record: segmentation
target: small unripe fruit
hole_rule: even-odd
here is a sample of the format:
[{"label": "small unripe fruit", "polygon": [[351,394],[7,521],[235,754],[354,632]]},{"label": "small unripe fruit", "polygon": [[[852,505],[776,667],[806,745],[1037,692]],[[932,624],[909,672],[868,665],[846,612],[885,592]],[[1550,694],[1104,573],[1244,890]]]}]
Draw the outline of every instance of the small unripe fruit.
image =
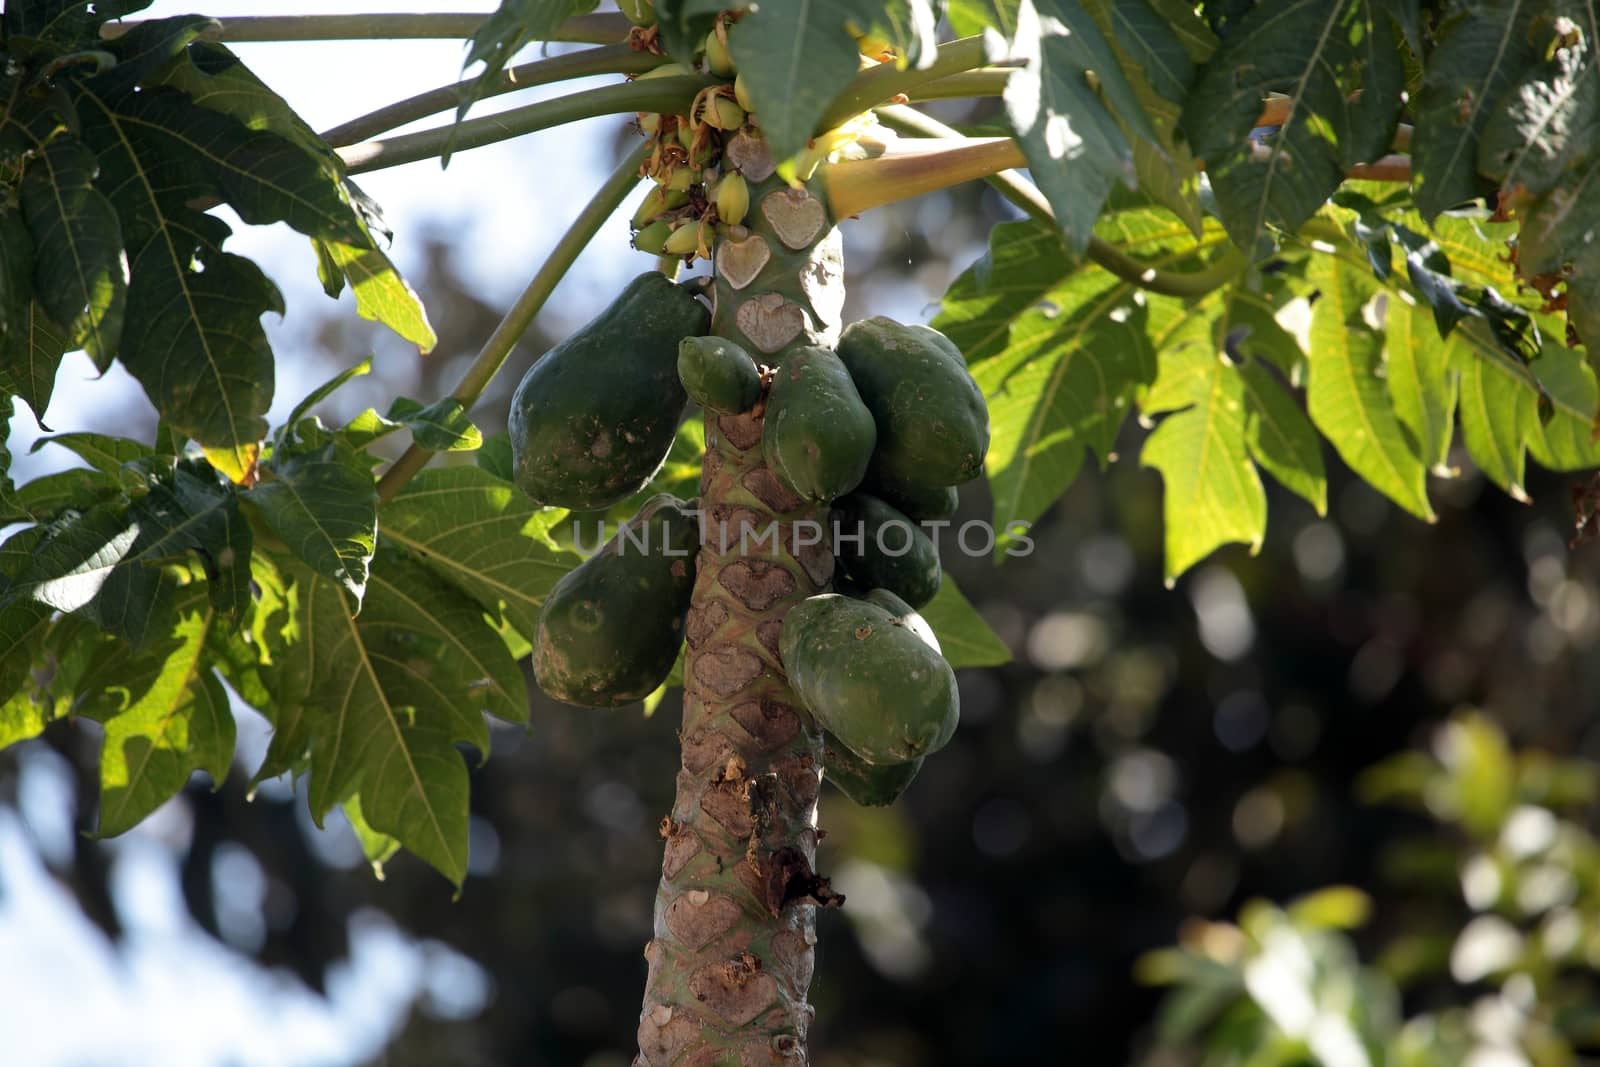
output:
[{"label": "small unripe fruit", "polygon": [[729,77],[734,75],[736,68],[727,43],[714,29],[706,38],[704,47],[707,65],[711,72],[720,77]]},{"label": "small unripe fruit", "polygon": [[619,9],[630,22],[636,26],[647,27],[652,25],[657,21],[653,6],[653,0],[617,0]]},{"label": "small unripe fruit", "polygon": [[684,222],[674,229],[664,242],[663,251],[668,254],[675,255],[687,255],[695,252],[699,244],[698,235],[698,226],[692,222]]},{"label": "small unripe fruit", "polygon": [[694,169],[686,166],[676,168],[672,171],[668,181],[664,183],[666,188],[671,191],[687,192],[691,185],[698,179],[698,175]]},{"label": "small unripe fruit", "polygon": [[681,117],[676,129],[676,137],[679,144],[687,150],[692,148],[694,138],[694,134],[689,118]]},{"label": "small unripe fruit", "polygon": [[723,130],[737,130],[744,125],[746,114],[745,109],[733,100],[723,96],[714,96],[705,110],[704,119],[707,124]]},{"label": "small unripe fruit", "polygon": [[649,190],[638,206],[632,218],[632,224],[635,229],[642,229],[665,212],[684,205],[688,202],[688,196],[686,191],[668,189],[662,186],[656,186]]},{"label": "small unripe fruit", "polygon": [[741,72],[735,79],[734,86],[735,98],[740,107],[744,109],[747,113],[755,110],[748,93],[748,88],[744,77]]},{"label": "small unripe fruit", "polygon": [[663,220],[657,219],[633,236],[633,246],[640,251],[658,255],[662,253],[666,242],[672,231],[671,224]]},{"label": "small unripe fruit", "polygon": [[694,73],[687,65],[680,63],[667,63],[652,69],[638,76],[639,80],[668,77],[676,77],[692,75]]},{"label": "small unripe fruit", "polygon": [[741,174],[734,172],[725,175],[718,184],[716,192],[716,205],[719,217],[722,222],[731,226],[740,224],[748,213],[750,198],[747,180]]}]

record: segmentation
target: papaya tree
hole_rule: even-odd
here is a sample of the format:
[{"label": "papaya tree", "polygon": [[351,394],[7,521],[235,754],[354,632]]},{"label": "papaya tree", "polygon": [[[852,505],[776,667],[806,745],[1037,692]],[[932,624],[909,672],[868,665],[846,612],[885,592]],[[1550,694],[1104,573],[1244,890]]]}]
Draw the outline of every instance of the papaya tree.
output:
[{"label": "papaya tree", "polygon": [[[522,658],[549,697],[590,708],[650,708],[682,686],[681,772],[669,814],[638,1035],[641,1065],[806,1063],[816,909],[845,903],[815,864],[821,782],[864,804],[892,803],[958,726],[956,669],[996,664],[1005,651],[939,567],[939,551],[1011,554],[1092,457],[1103,467],[1128,447],[1162,477],[1168,583],[1220,548],[1266,537],[1265,473],[1320,514],[1327,510],[1327,451],[1420,522],[1433,520],[1428,484],[1468,463],[1520,498],[1528,459],[1563,472],[1600,467],[1592,339],[1600,330],[1600,138],[1600,21],[1592,4],[1371,0],[1280,3],[1062,0],[831,0],[810,4],[627,0],[605,13],[591,0],[506,0],[493,14],[131,18],[145,2],[6,2],[0,89],[0,397],[42,418],[66,352],[127,370],[160,416],[152,441],[52,428],[48,441],[82,466],[15,485],[0,458],[0,746],[33,737],[61,718],[101,726],[99,834],[127,831],[202,772],[220,784],[234,752],[234,698],[261,711],[275,731],[256,778],[302,777],[315,820],[343,808],[375,861],[406,848],[459,886],[466,874],[468,748],[489,759],[487,718],[528,720]],[[275,361],[260,319],[283,301],[261,268],[229,250],[220,204],[251,225],[283,222],[311,240],[323,286],[427,352],[435,340],[423,304],[386,255],[387,223],[356,177],[603,115],[638,134],[446,397],[403,398],[333,426],[311,410],[371,364],[354,363],[270,426]],[[925,326],[875,316],[845,324],[843,226],[873,208],[980,179],[1016,206]],[[404,37],[468,38],[473,76],[317,133],[236,57],[230,42]],[[629,198],[641,272],[601,313],[525,370],[505,433],[470,413],[579,253]],[[483,98],[597,74],[616,82],[473,118]],[[985,479],[992,521],[948,530],[962,491]],[[916,104],[974,99],[978,126],[952,129]],[[574,523],[600,517],[614,535],[584,553]],[[525,45],[552,40],[585,46],[512,66]],[[410,444],[390,463],[373,446],[397,434]],[[423,133],[393,130],[441,114]]]}]

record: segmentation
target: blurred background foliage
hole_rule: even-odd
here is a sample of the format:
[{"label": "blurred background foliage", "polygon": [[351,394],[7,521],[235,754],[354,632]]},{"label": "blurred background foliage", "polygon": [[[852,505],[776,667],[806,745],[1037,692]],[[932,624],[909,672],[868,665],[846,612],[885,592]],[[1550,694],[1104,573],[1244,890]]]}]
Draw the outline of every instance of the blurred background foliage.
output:
[{"label": "blurred background foliage", "polygon": [[[1126,460],[1084,475],[1034,530],[1034,554],[1003,564],[946,553],[945,565],[1014,653],[1010,666],[961,674],[963,726],[894,807],[868,810],[825,792],[820,866],[848,896],[847,908],[820,915],[815,1052],[818,1067],[888,1067],[1071,1062],[1169,1067],[1565,1067],[1600,1058],[1600,856],[1591,833],[1600,742],[1600,547],[1570,548],[1573,479],[1529,470],[1530,505],[1494,491],[1461,455],[1456,478],[1432,480],[1440,521],[1422,525],[1331,462],[1328,519],[1280,491],[1262,552],[1226,549],[1168,590],[1162,584],[1159,476]],[[323,990],[376,912],[421,945],[449,947],[429,965],[468,977],[424,988],[374,1064],[625,1066],[630,1060],[660,848],[653,826],[669,806],[676,761],[676,695],[650,715],[573,709],[536,698],[531,731],[498,728],[493,758],[474,770],[471,876],[460,901],[414,858],[400,857],[376,880],[346,827],[313,828],[283,782],[247,797],[245,759],[218,792],[192,786],[156,826],[193,921],[239,956]],[[391,395],[442,396],[498,317],[462,276],[463,250],[443,232],[413,236],[408,275],[427,300],[441,346],[425,360],[363,321],[328,310],[297,372],[313,381],[376,351],[375,372],[329,402],[330,423]],[[877,313],[924,319],[1006,209],[984,188],[913,200],[846,225],[851,319]],[[76,828],[91,826],[96,738],[64,722],[0,757],[0,804],[15,809],[54,879],[113,940],[125,925],[115,847],[62,831],[42,780],[77,782]],[[489,432],[501,426],[515,376],[552,338],[531,335],[474,417]],[[964,496],[960,520],[987,518],[991,504],[976,486]],[[1144,430],[1130,423],[1120,452],[1133,457]],[[611,295],[588,292],[574,322]]]}]

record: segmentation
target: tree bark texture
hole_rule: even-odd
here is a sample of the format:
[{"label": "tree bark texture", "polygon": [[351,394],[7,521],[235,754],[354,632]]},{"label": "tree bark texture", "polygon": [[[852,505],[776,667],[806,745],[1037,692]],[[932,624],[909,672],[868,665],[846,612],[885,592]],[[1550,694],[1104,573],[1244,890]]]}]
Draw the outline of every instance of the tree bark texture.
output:
[{"label": "tree bark texture", "polygon": [[[682,758],[673,810],[660,826],[665,845],[638,1037],[637,1067],[747,1067],[807,1064],[808,990],[813,971],[816,909],[842,900],[815,871],[816,809],[821,773],[821,734],[788,685],[778,653],[781,622],[791,606],[830,587],[834,565],[828,503],[808,504],[780,483],[761,459],[762,405],[750,413],[719,417],[708,413],[701,488],[702,534],[692,605],[687,617]],[[752,183],[751,207],[744,227],[733,227],[715,248],[714,332],[743,345],[760,364],[777,365],[792,347],[836,340],[844,297],[840,238],[819,195],[775,179],[762,142],[741,133],[729,147],[729,159]]]}]

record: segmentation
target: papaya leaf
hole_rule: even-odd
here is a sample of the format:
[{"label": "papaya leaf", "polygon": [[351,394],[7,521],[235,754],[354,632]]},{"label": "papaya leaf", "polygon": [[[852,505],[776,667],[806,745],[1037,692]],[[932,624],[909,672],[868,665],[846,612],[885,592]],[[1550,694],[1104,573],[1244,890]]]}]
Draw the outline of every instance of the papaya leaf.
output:
[{"label": "papaya leaf", "polygon": [[702,44],[706,35],[711,29],[716,15],[729,6],[722,0],[657,0],[654,7],[659,36],[668,53],[675,61],[687,63]]},{"label": "papaya leaf", "polygon": [[1118,180],[1131,187],[1137,182],[1132,146],[1121,125],[1125,123],[1135,136],[1156,144],[1160,139],[1100,29],[1076,0],[1027,0],[1021,6],[1012,57],[1027,64],[1009,79],[1003,96],[1008,117],[1019,138],[1033,176],[1052,207],[1070,248],[1082,252],[1109,193]]},{"label": "papaya leaf", "polygon": [[[1204,160],[1223,221],[1236,245],[1251,250],[1270,223],[1293,231],[1312,216],[1340,184],[1347,166],[1382,155],[1395,131],[1402,103],[1403,69],[1391,20],[1376,0],[1291,0],[1254,7],[1227,33],[1219,50],[1206,62],[1185,102],[1180,125],[1194,154]],[[1292,99],[1291,112],[1278,132],[1260,142],[1251,137],[1265,97],[1276,91]]]},{"label": "papaya leaf", "polygon": [[597,6],[598,0],[502,0],[497,9],[480,25],[471,38],[465,65],[482,62],[485,66],[457,109],[458,122],[481,97],[485,87],[495,83],[511,58],[530,42],[551,40],[561,23],[569,17],[591,11]]},{"label": "papaya leaf", "polygon": [[32,447],[33,452],[47,445],[53,445],[70,451],[99,473],[115,476],[120,474],[125,465],[156,457],[157,453],[149,446],[131,439],[101,434],[84,432],[60,434],[39,438]]},{"label": "papaya leaf", "polygon": [[513,451],[508,433],[503,431],[491,435],[485,441],[483,446],[475,453],[474,460],[477,467],[503,482],[511,483],[515,481]]},{"label": "papaya leaf", "polygon": [[426,406],[415,400],[399,396],[392,404],[386,417],[404,425],[410,430],[417,445],[430,451],[441,452],[473,451],[481,447],[483,440],[482,432],[471,422],[461,401],[447,397]]},{"label": "papaya leaf", "polygon": [[1456,407],[1460,357],[1453,354],[1460,341],[1441,338],[1434,321],[1400,294],[1391,294],[1386,306],[1384,344],[1385,379],[1396,415],[1417,443],[1422,462],[1432,470],[1445,472]]},{"label": "papaya leaf", "polygon": [[183,788],[194,771],[204,770],[218,789],[226,778],[234,747],[236,727],[227,695],[207,658],[206,636],[217,620],[200,595],[190,595],[179,611],[179,621],[169,637],[139,652],[120,642],[103,652],[80,682],[76,711],[105,725],[101,760],[101,797],[97,836],[113,836],[133,827]]},{"label": "papaya leaf", "polygon": [[124,489],[121,479],[115,475],[80,468],[58,472],[32,479],[0,500],[0,522],[38,521],[45,522],[56,518],[68,508],[83,511],[118,495]]},{"label": "papaya leaf", "polygon": [[1255,553],[1265,537],[1266,496],[1246,443],[1244,380],[1218,351],[1192,343],[1162,352],[1161,373],[1144,408],[1147,415],[1187,401],[1187,405],[1164,418],[1142,446],[1141,465],[1159,470],[1164,483],[1165,577],[1169,583],[1224,543],[1243,542]]},{"label": "papaya leaf", "polygon": [[340,441],[332,441],[313,451],[275,455],[266,465],[266,477],[243,495],[288,547],[317,573],[339,584],[352,595],[359,610],[368,578],[369,564],[376,547],[377,494],[372,472],[364,456]]},{"label": "papaya leaf", "polygon": [[807,3],[767,3],[753,9],[729,31],[729,47],[743,77],[775,160],[786,160],[804,148],[835,94],[855,75],[859,63],[857,45],[846,28],[846,23],[866,24],[861,14],[872,5],[848,0],[811,0]]},{"label": "papaya leaf", "polygon": [[117,64],[107,72],[94,76],[92,80],[98,91],[113,94],[127,93],[142,83],[149,83],[154,74],[178,55],[205,30],[217,28],[216,21],[205,16],[180,15],[171,17],[141,21],[121,36],[104,43],[103,48],[117,58]]},{"label": "papaya leaf", "polygon": [[11,350],[2,350],[10,369],[0,369],[0,388],[8,389],[27,402],[40,426],[44,426],[43,419],[53,394],[53,388],[62,358],[73,346],[64,329],[51,320],[39,301],[35,299],[25,309],[17,331],[11,340],[15,344]]},{"label": "papaya leaf", "polygon": [[939,591],[931,601],[920,609],[920,613],[933,630],[947,662],[954,668],[998,666],[1012,661],[1010,651],[961,592],[952,577],[947,573],[942,576]]},{"label": "papaya leaf", "polygon": [[[1071,483],[1091,447],[1105,462],[1137,390],[1156,376],[1154,350],[1145,333],[1145,302],[1136,286],[1094,265],[1077,266],[1052,226],[1032,221],[996,225],[987,254],[953,282],[934,325],[961,347],[990,406],[991,442],[986,464],[995,499],[994,526],[1000,531],[1037,518]],[[1108,215],[1097,230],[1102,238],[1153,267],[1166,270],[1199,257],[1226,240],[1214,225],[1198,245],[1182,222],[1154,209]],[[1002,555],[1011,539],[1002,533],[996,551]]]},{"label": "papaya leaf", "polygon": [[121,224],[114,206],[94,185],[97,169],[95,154],[71,136],[60,136],[37,148],[23,172],[20,188],[21,209],[33,242],[35,261],[35,291],[48,318],[63,325],[71,347],[85,348],[102,371],[118,352],[128,293]]},{"label": "papaya leaf", "polygon": [[1600,344],[1600,254],[1594,239],[1600,227],[1600,154],[1566,176],[1557,186],[1531,206],[1524,217],[1518,246],[1520,270],[1529,279],[1561,278],[1565,283],[1568,316],[1579,336],[1592,351]]},{"label": "papaya leaf", "polygon": [[1454,362],[1459,375],[1459,403],[1463,442],[1479,468],[1492,482],[1521,502],[1528,499],[1524,486],[1524,443],[1537,424],[1536,397],[1518,388],[1516,382],[1508,380],[1509,368],[1500,363],[1479,358],[1468,351]]},{"label": "papaya leaf", "polygon": [[291,447],[295,444],[293,433],[311,408],[325,400],[350,381],[370,374],[372,367],[372,356],[341,370],[327,381],[316,387],[297,403],[275,436],[275,448]]},{"label": "papaya leaf", "polygon": [[535,508],[513,484],[475,467],[455,466],[423,470],[381,511],[382,537],[473,599],[489,614],[503,614],[516,631],[531,640],[543,602],[550,588],[579,561],[576,553],[556,547],[549,535],[549,525],[562,511]]},{"label": "papaya leaf", "polygon": [[1303,498],[1322,516],[1327,512],[1327,485],[1320,444],[1314,428],[1297,401],[1288,394],[1278,378],[1258,363],[1245,363],[1238,368],[1245,392],[1245,435],[1250,458],[1283,486]]},{"label": "papaya leaf", "polygon": [[8,695],[0,699],[0,750],[20,741],[38,736],[51,722],[66,716],[72,710],[82,677],[102,651],[114,645],[116,640],[99,632],[92,622],[71,614],[53,616],[43,605],[31,605],[31,613],[0,609],[0,678]]},{"label": "papaya leaf", "polygon": [[1009,39],[1015,34],[1017,27],[1017,13],[1020,0],[949,0],[946,9],[946,16],[954,33],[959,37],[977,35],[991,28]]},{"label": "papaya leaf", "polygon": [[355,293],[359,316],[385,325],[426,352],[432,350],[437,340],[421,301],[372,237],[373,219],[368,219],[365,199],[347,178],[341,160],[313,129],[227,48],[210,42],[193,42],[181,61],[171,63],[156,81],[183,90],[197,105],[230,115],[249,129],[272,131],[317,161],[327,190],[346,203],[364,231],[360,241],[312,237],[330,296],[337,296],[347,279]]},{"label": "papaya leaf", "polygon": [[1501,105],[1487,110],[1477,145],[1477,170],[1507,189],[1517,189],[1529,196],[1543,196],[1565,180],[1573,169],[1593,156],[1600,130],[1600,64],[1596,60],[1599,43],[1590,36],[1597,28],[1592,20],[1578,32],[1560,36],[1556,20],[1548,20],[1533,31],[1544,38],[1543,60],[1522,70],[1514,83],[1505,89]]},{"label": "papaya leaf", "polygon": [[425,354],[436,346],[437,338],[420,297],[403,278],[386,253],[376,247],[360,247],[346,242],[316,241],[316,249],[343,278],[348,280],[355,296],[357,313],[363,318],[380,323],[414,344]]},{"label": "papaya leaf", "polygon": [[34,304],[33,275],[34,263],[33,240],[16,204],[0,201],[0,391],[20,396],[37,415],[42,415],[48,403],[62,352],[36,351],[30,342],[29,318]]},{"label": "papaya leaf", "polygon": [[1331,254],[1319,254],[1311,260],[1307,276],[1321,294],[1313,305],[1309,352],[1308,406],[1313,423],[1328,438],[1345,462],[1374,488],[1421,519],[1435,521],[1426,491],[1426,468],[1414,442],[1405,431],[1382,379],[1378,375],[1383,338],[1363,320],[1363,308],[1375,289],[1375,283],[1346,260]]},{"label": "papaya leaf", "polygon": [[384,875],[384,864],[398,852],[401,846],[398,840],[373,829],[361,809],[360,798],[358,794],[343,802],[342,809],[365,856],[380,881]]},{"label": "papaya leaf", "polygon": [[[1480,140],[1492,116],[1503,109],[1515,87],[1538,58],[1529,30],[1538,6],[1509,0],[1486,0],[1457,7],[1439,29],[1435,45],[1428,53],[1422,84],[1413,106],[1416,118],[1412,144],[1416,204],[1430,222],[1443,211],[1492,192],[1494,184],[1479,175]],[[1491,143],[1490,154],[1505,150],[1503,144]]]},{"label": "papaya leaf", "polygon": [[315,819],[358,793],[373,832],[393,837],[459,885],[465,874],[468,814],[467,769],[455,744],[468,743],[487,755],[489,735],[482,711],[520,720],[527,712],[521,673],[477,604],[415,562],[387,551],[377,558],[360,619],[352,616],[353,602],[342,587],[288,560],[280,561],[293,581],[295,622],[301,639],[288,647],[284,670],[304,683],[300,701],[310,724],[310,804]]}]

